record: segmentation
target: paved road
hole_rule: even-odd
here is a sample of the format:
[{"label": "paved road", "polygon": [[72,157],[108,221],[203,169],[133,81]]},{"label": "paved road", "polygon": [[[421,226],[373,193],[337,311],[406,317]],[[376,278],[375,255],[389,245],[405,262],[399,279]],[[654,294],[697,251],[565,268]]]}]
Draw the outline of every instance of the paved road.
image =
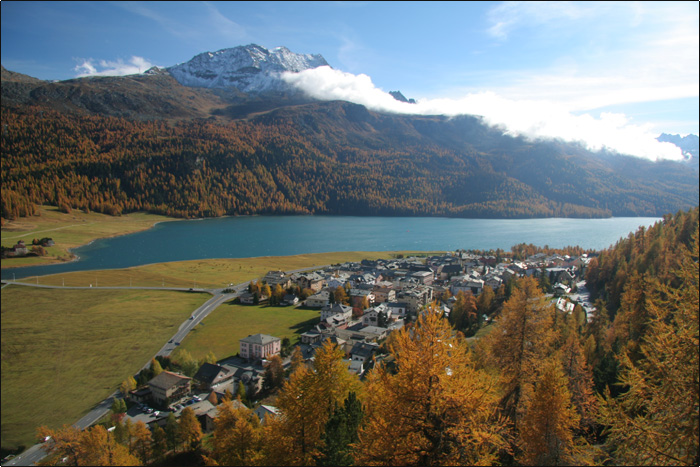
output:
[{"label": "paved road", "polygon": [[[194,311],[191,315],[180,327],[169,343],[164,345],[155,356],[169,356],[176,348],[175,342],[181,342],[188,333],[214,310],[223,303],[236,297],[247,288],[249,281],[226,288],[236,290],[232,293],[223,293],[223,289],[202,289],[180,288],[150,287],[69,287],[44,285],[10,281],[2,281],[5,287],[10,284],[31,287],[65,289],[120,289],[131,290],[136,289],[182,291],[189,291],[210,293],[214,296]],[[112,395],[98,404],[72,426],[83,429],[91,425],[108,413],[115,398],[119,394],[116,390]],[[12,465],[23,466],[34,465],[47,456],[40,443],[27,449],[21,454],[2,465]],[[311,267],[286,272],[287,274],[323,268],[328,266],[315,266]],[[150,363],[150,358],[142,368],[146,368]]]}]

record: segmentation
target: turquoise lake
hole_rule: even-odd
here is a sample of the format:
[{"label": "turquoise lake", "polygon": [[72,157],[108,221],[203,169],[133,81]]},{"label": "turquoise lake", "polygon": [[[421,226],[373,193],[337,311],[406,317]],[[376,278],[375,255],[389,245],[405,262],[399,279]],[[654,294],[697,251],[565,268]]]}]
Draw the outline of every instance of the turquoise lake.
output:
[{"label": "turquoise lake", "polygon": [[123,268],[153,263],[210,258],[239,258],[263,256],[278,256],[339,251],[386,251],[397,250],[452,251],[459,249],[502,249],[507,251],[517,243],[530,243],[540,246],[561,247],[572,245],[593,249],[605,249],[640,227],[653,225],[660,218],[565,219],[561,218],[508,220],[398,217],[303,216],[246,216],[163,222],[146,231],[97,241],[74,250],[80,260],[57,265],[7,269],[2,271],[2,280],[75,271]]}]

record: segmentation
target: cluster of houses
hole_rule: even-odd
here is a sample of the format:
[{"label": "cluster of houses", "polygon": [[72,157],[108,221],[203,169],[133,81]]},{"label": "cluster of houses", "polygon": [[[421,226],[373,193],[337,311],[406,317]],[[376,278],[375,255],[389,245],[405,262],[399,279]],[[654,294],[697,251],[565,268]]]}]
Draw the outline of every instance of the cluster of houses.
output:
[{"label": "cluster of houses", "polygon": [[[301,335],[298,345],[305,360],[312,360],[315,352],[328,338],[344,350],[349,371],[362,376],[377,354],[383,339],[392,331],[400,328],[423,308],[448,290],[454,297],[461,291],[479,295],[486,286],[496,290],[514,277],[548,274],[554,286],[553,300],[560,311],[571,313],[575,307],[565,296],[584,270],[590,258],[537,254],[524,261],[497,262],[495,257],[459,252],[425,258],[383,259],[340,264],[312,272],[287,274],[282,271],[270,271],[261,281],[273,287],[277,285],[289,290],[293,285],[314,291],[303,303],[294,295],[286,295],[281,305],[297,305],[320,309],[319,323]],[[239,340],[239,354],[214,364],[205,363],[192,378],[164,371],[150,381],[147,388],[131,392],[132,399],[139,401],[150,400],[163,406],[189,401],[205,432],[212,429],[217,408],[209,401],[222,399],[227,391],[234,396],[240,380],[249,394],[261,390],[266,360],[282,351],[281,338],[258,333]],[[274,407],[260,406],[256,411],[262,420],[276,411]],[[341,286],[345,292],[347,304],[335,302],[335,292]],[[453,299],[443,305],[445,313],[449,313]],[[161,417],[150,422],[163,425],[167,417]],[[189,399],[194,392],[206,396],[197,400]],[[244,295],[240,303],[250,303],[250,297]]]},{"label": "cluster of houses", "polygon": [[[3,247],[1,252],[2,258],[15,257],[21,257],[26,256],[30,254],[30,250],[27,246],[23,240],[19,240],[15,245],[9,248]],[[47,247],[54,246],[54,242],[53,239],[47,237],[40,240],[34,240],[33,245],[38,245],[43,247]]]}]

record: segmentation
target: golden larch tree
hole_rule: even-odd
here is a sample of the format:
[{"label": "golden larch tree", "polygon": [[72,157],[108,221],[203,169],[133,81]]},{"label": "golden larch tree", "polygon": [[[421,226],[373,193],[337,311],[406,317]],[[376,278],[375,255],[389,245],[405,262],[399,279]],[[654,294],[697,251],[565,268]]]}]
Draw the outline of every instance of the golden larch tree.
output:
[{"label": "golden larch tree", "polygon": [[277,406],[280,411],[280,428],[273,431],[267,439],[267,444],[290,447],[276,461],[284,465],[308,465],[314,463],[319,453],[322,432],[334,406],[342,404],[350,392],[360,393],[361,384],[356,375],[350,373],[343,361],[344,353],[336,344],[327,339],[322,347],[316,351],[313,366],[298,365],[280,390],[277,400]]},{"label": "golden larch tree", "polygon": [[699,326],[699,304],[698,236],[696,227],[692,249],[683,252],[673,285],[651,282],[652,288],[647,296],[646,307],[651,318],[639,349],[640,358],[635,362],[626,353],[620,356],[620,384],[628,390],[614,399],[608,394],[602,401],[600,422],[606,426],[607,444],[616,463],[631,465],[699,465],[700,390],[698,349],[700,345]]},{"label": "golden larch tree", "polygon": [[579,416],[571,403],[567,380],[556,360],[550,360],[544,367],[534,386],[534,392],[521,423],[520,430],[521,454],[518,458],[519,462],[526,465],[548,466],[565,465],[578,465],[574,440],[574,430],[578,428]]},{"label": "golden larch tree", "polygon": [[371,372],[366,382],[365,418],[359,433],[359,441],[355,446],[356,463],[363,465],[458,465],[489,464],[495,460],[496,452],[506,444],[502,436],[506,424],[498,412],[497,381],[484,371],[476,370],[471,359],[466,339],[456,334],[434,304],[419,315],[414,326],[399,331],[391,346],[391,353],[395,359],[397,370],[395,374],[380,366]]},{"label": "golden larch tree", "polygon": [[531,394],[532,384],[537,376],[540,364],[554,351],[551,347],[555,336],[553,329],[553,306],[547,302],[536,280],[532,278],[522,278],[517,281],[510,298],[505,304],[493,331],[486,338],[490,356],[504,378],[505,392],[501,403],[505,413],[511,420],[516,428]]}]

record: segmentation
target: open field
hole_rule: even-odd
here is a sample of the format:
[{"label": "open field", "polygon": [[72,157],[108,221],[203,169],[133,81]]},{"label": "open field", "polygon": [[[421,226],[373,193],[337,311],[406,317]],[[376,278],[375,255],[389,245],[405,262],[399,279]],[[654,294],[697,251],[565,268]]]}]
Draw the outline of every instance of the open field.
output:
[{"label": "open field", "polygon": [[177,361],[177,356],[181,351],[186,350],[197,360],[202,359],[209,351],[213,351],[218,360],[235,355],[239,350],[239,340],[253,334],[262,333],[281,338],[288,337],[294,345],[299,338],[300,334],[306,331],[319,322],[320,310],[308,309],[300,309],[291,307],[250,306],[225,303],[212,313],[184,339],[179,347],[173,354],[173,359]]},{"label": "open field", "polygon": [[2,260],[2,268],[30,266],[44,264],[51,264],[71,259],[68,249],[87,244],[96,239],[122,235],[151,228],[156,222],[174,220],[164,216],[142,213],[134,213],[116,217],[97,213],[91,213],[87,214],[77,209],[68,214],[62,213],[56,207],[43,206],[39,208],[40,215],[5,222],[1,230],[1,245],[9,248],[14,246],[19,240],[23,240],[29,249],[33,238],[53,237],[56,246],[46,248],[48,256],[40,257],[8,258]]},{"label": "open field", "polygon": [[[43,276],[38,279],[38,284],[88,287],[94,285],[110,287],[115,286],[127,287],[131,286],[203,288],[221,288],[231,283],[236,284],[261,278],[270,270],[290,271],[302,268],[369,259],[388,258],[398,253],[407,255],[407,252],[337,252],[296,255],[292,256],[277,256],[250,258],[193,260],[154,264],[122,269],[91,271],[82,271]],[[37,278],[33,276],[20,281],[36,284]]]},{"label": "open field", "polygon": [[1,291],[2,312],[1,347],[2,377],[1,418],[2,448],[34,444],[35,428],[43,424],[56,428],[76,422],[96,404],[111,394],[126,377],[135,373],[162,347],[192,311],[209,299],[210,295],[159,291],[48,290],[9,286]]}]

